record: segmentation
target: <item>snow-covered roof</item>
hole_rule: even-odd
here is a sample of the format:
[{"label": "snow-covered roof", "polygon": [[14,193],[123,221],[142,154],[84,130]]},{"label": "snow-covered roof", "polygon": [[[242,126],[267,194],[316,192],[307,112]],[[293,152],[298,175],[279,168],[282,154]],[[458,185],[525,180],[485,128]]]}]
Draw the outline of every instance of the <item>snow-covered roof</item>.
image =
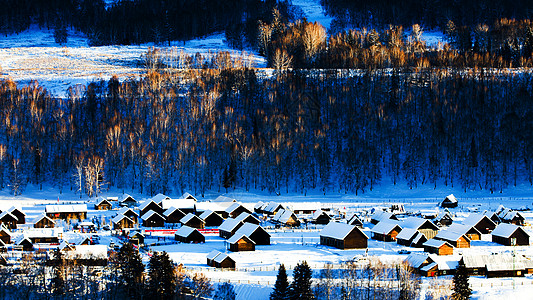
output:
[{"label": "snow-covered roof", "polygon": [[528,263],[526,258],[518,255],[514,256],[510,254],[465,254],[462,258],[464,264],[466,268],[482,268],[486,267],[488,271],[495,271],[518,270],[523,270]]},{"label": "snow-covered roof", "polygon": [[158,204],[151,199],[145,201],[139,206],[139,210],[141,210],[141,211],[145,209],[152,203],[156,204],[154,205],[160,205]]},{"label": "snow-covered roof", "polygon": [[136,230],[135,231],[131,231],[128,236],[131,238],[136,236],[140,236],[144,238],[145,236],[145,234],[140,231]]},{"label": "snow-covered roof", "polygon": [[188,192],[186,192],[179,198],[184,199],[192,199],[196,201],[197,201],[196,197],[195,197],[191,194]]},{"label": "snow-covered roof", "polygon": [[256,220],[260,223],[260,220],[255,217],[254,215],[244,212],[240,214],[235,218],[235,219],[239,221],[243,221],[244,223],[244,220],[250,217],[255,219]]},{"label": "snow-covered roof", "polygon": [[392,232],[395,228],[399,228],[401,230],[402,228],[398,223],[397,221],[396,221],[388,219],[381,221],[372,228],[371,232],[386,235]]},{"label": "snow-covered roof", "polygon": [[207,255],[207,259],[212,260],[214,260],[220,253],[221,255],[221,252],[217,250],[213,250]]},{"label": "snow-covered roof", "polygon": [[352,224],[355,221],[357,221],[357,223],[361,223],[361,224],[363,223],[360,217],[355,213],[353,213],[348,219],[347,217],[347,222],[348,224]]},{"label": "snow-covered roof", "polygon": [[171,198],[163,194],[160,193],[155,196],[151,198],[151,200],[157,203],[159,203],[164,200],[169,199]]},{"label": "snow-covered roof", "polygon": [[433,254],[429,254],[429,258],[438,265],[438,269],[441,270],[453,270],[457,268],[459,264],[459,261],[461,257],[457,255],[445,255],[445,256]]},{"label": "snow-covered roof", "polygon": [[13,235],[12,234],[9,229],[6,228],[4,224],[0,224],[0,232],[3,232],[9,236]]},{"label": "snow-covered roof", "polygon": [[230,244],[234,244],[238,242],[239,240],[244,239],[254,244],[256,243],[250,239],[247,235],[243,234],[239,234],[235,233],[231,238],[226,241]]},{"label": "snow-covered roof", "polygon": [[254,206],[254,210],[261,210],[265,207],[265,203],[261,201],[257,202]]},{"label": "snow-covered roof", "polygon": [[451,247],[454,247],[447,242],[442,240],[433,239],[431,239],[427,241],[422,245],[425,246],[437,248],[439,248],[445,244],[446,244]]},{"label": "snow-covered roof", "polygon": [[216,256],[213,260],[214,261],[218,263],[222,263],[226,258],[230,258],[233,262],[233,258],[232,260],[230,256],[225,253],[220,253],[220,254]]},{"label": "snow-covered roof", "polygon": [[501,237],[508,238],[517,230],[519,230],[520,226],[505,223],[501,223],[496,226],[496,228],[490,233],[494,236],[498,236]]},{"label": "snow-covered roof", "polygon": [[472,225],[469,225],[457,223],[453,223],[445,230],[448,231],[456,232],[462,235],[466,235],[468,232],[473,231],[478,234],[482,234]]},{"label": "snow-covered roof", "polygon": [[128,207],[123,207],[116,213],[121,214],[125,214],[129,212],[131,212],[135,214],[137,217],[138,215],[135,211]]},{"label": "snow-covered roof", "polygon": [[207,210],[205,211],[201,214],[199,216],[200,219],[204,220],[212,214],[216,213],[211,210]]},{"label": "snow-covered roof", "polygon": [[196,231],[200,232],[195,228],[194,228],[187,226],[182,226],[175,232],[175,236],[186,237],[187,237],[194,232]]},{"label": "snow-covered roof", "polygon": [[409,255],[405,260],[408,264],[414,268],[418,268],[417,269],[425,263],[428,259],[428,254],[424,252],[414,252],[410,254]]},{"label": "snow-covered roof", "polygon": [[24,213],[20,207],[14,206],[12,206],[7,210],[11,213],[16,210],[17,211],[23,215],[26,216],[26,214]]},{"label": "snow-covered roof", "polygon": [[238,226],[244,222],[232,218],[228,218],[220,225],[218,229],[224,231],[230,232],[232,231]]},{"label": "snow-covered roof", "polygon": [[324,215],[328,217],[329,219],[330,217],[326,212],[321,210],[322,209],[320,209],[316,211],[312,214],[311,218],[314,220],[318,219],[320,216]]},{"label": "snow-covered roof", "polygon": [[463,220],[463,224],[470,225],[475,225],[479,223],[482,219],[486,219],[495,225],[493,221],[486,215],[480,213],[478,214],[471,214],[466,218]]},{"label": "snow-covered roof", "polygon": [[129,198],[133,199],[135,201],[134,197],[130,196],[132,195],[127,194],[123,194],[120,198],[120,201],[118,202],[123,202]]},{"label": "snow-covered roof", "polygon": [[169,199],[171,198],[162,200],[161,205],[163,209],[167,209],[171,207],[173,207],[181,209],[192,209],[194,208],[196,204],[196,200],[194,199],[181,199],[183,198],[177,199]]},{"label": "snow-covered roof", "polygon": [[69,236],[67,242],[74,245],[80,245],[90,241],[89,237],[82,235],[76,235],[72,236]]},{"label": "snow-covered roof", "polygon": [[272,202],[268,202],[266,206],[264,207],[263,211],[271,213],[274,213],[278,207],[281,209],[283,209],[284,208],[282,204],[276,202],[270,201]]},{"label": "snow-covered roof", "polygon": [[31,244],[32,244],[30,238],[23,234],[24,235],[19,235],[18,237],[13,240],[13,244],[17,245],[21,245],[25,241]]},{"label": "snow-covered roof", "polygon": [[44,214],[42,214],[33,219],[31,223],[35,224],[39,222],[44,219],[46,219],[51,222],[55,224],[55,222]]},{"label": "snow-covered roof", "polygon": [[400,232],[396,237],[396,239],[409,240],[413,239],[418,232],[417,229],[413,228],[403,228]]},{"label": "snow-covered roof", "polygon": [[225,212],[230,213],[234,212],[237,209],[242,206],[240,203],[234,202],[236,203],[234,203],[227,208],[226,208]]},{"label": "snow-covered roof", "polygon": [[394,216],[392,213],[380,210],[378,210],[372,215],[371,219],[379,222],[390,219]]},{"label": "snow-covered roof", "polygon": [[126,219],[132,222],[133,223],[135,222],[128,217],[122,214],[119,214],[117,215],[116,216],[112,218],[111,222],[115,224],[119,223],[122,219]]},{"label": "snow-covered roof", "polygon": [[458,202],[456,198],[453,194],[449,194],[451,195],[446,196],[444,200],[442,201],[447,201],[451,203],[456,203]]},{"label": "snow-covered roof", "polygon": [[435,228],[433,229],[438,230],[438,226],[437,226],[432,222],[430,220],[416,217],[411,216],[401,220],[400,224],[402,228],[411,228],[418,229],[424,225],[429,223],[429,226]]},{"label": "snow-covered roof", "polygon": [[[198,218],[199,217],[191,213],[189,213],[186,215],[181,219],[180,218],[180,222],[184,224],[188,222],[194,218]],[[201,218],[200,220],[203,222],[204,222]]]},{"label": "snow-covered roof", "polygon": [[45,208],[46,213],[64,213],[83,212],[87,212],[87,205],[85,204],[77,204],[75,205],[46,205]]},{"label": "snow-covered roof", "polygon": [[423,239],[427,240],[427,238],[423,233],[419,232],[417,232],[417,233],[413,239],[412,242],[414,244],[419,244],[422,239]]},{"label": "snow-covered roof", "polygon": [[516,211],[510,211],[505,214],[505,215],[501,217],[501,219],[507,221],[511,221],[515,219],[525,219],[520,212]]},{"label": "snow-covered roof", "polygon": [[435,262],[433,262],[419,269],[424,272],[428,272],[429,271],[435,267],[436,267],[439,265]]},{"label": "snow-covered roof", "polygon": [[[356,227],[345,223],[333,222],[329,222],[320,233],[320,236],[328,237],[336,239],[343,240],[348,234],[354,230],[360,230]],[[364,236],[368,238],[365,233],[361,231]]]},{"label": "snow-covered roof", "polygon": [[282,223],[286,223],[291,219],[289,218],[294,217],[295,220],[298,220],[294,212],[288,209],[284,209],[279,211],[278,212],[273,218],[273,221]]},{"label": "snow-covered roof", "polygon": [[18,218],[16,216],[12,214],[8,211],[3,211],[5,212],[0,213],[0,220],[4,219],[7,215],[8,216],[14,219],[14,220],[18,220]]},{"label": "snow-covered roof", "polygon": [[143,215],[141,217],[142,220],[147,220],[153,216],[156,216],[162,219],[164,219],[164,217],[160,215],[160,214],[152,210],[151,210],[147,212]]},{"label": "snow-covered roof", "polygon": [[237,202],[236,199],[221,195],[216,198],[216,199],[210,201],[213,202]]},{"label": "snow-covered roof", "polygon": [[234,202],[197,202],[196,205],[197,211],[201,211],[210,210],[217,212],[223,212],[229,207],[234,204],[232,203]]},{"label": "snow-covered roof", "polygon": [[[181,211],[181,210],[175,207],[171,207],[167,209],[163,212],[163,214],[164,216],[168,217],[172,214],[177,211]],[[183,211],[182,214],[184,214]]]},{"label": "snow-covered roof", "polygon": [[453,231],[449,230],[440,230],[435,237],[435,239],[442,239],[448,241],[456,241],[460,239],[462,237],[468,241],[470,241],[470,240],[464,233],[460,232]]},{"label": "snow-covered roof", "polygon": [[250,223],[245,223],[235,232],[236,236],[238,234],[243,234],[249,237],[250,237],[250,235],[254,233],[257,229],[262,228],[260,225],[258,225]]},{"label": "snow-covered roof", "polygon": [[102,205],[100,204],[106,203],[110,205],[112,205],[107,198],[102,197],[98,197],[94,203],[97,206]]}]

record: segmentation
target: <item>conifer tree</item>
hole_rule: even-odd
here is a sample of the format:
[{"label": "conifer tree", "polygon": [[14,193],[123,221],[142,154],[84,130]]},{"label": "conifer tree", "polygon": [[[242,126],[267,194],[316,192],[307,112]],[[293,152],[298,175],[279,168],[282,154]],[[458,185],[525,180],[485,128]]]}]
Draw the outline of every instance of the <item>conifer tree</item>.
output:
[{"label": "conifer tree", "polygon": [[452,298],[455,300],[465,300],[470,299],[472,292],[469,283],[469,277],[467,273],[466,269],[463,265],[459,265],[453,278],[453,291]]},{"label": "conifer tree", "polygon": [[305,260],[296,266],[293,272],[293,281],[290,285],[289,290],[289,300],[311,300],[315,299],[314,295],[311,288],[312,271]]},{"label": "conifer tree", "polygon": [[281,264],[279,268],[277,278],[275,284],[274,289],[270,295],[270,300],[288,300],[289,298],[289,282],[288,282],[286,270],[284,264]]},{"label": "conifer tree", "polygon": [[130,243],[125,243],[120,249],[117,255],[117,259],[121,273],[121,277],[120,278],[125,287],[127,294],[131,296],[135,296],[137,299],[142,293],[142,288],[144,276],[144,264],[142,263],[142,259],[138,251],[134,249],[133,245]]},{"label": "conifer tree", "polygon": [[58,248],[54,250],[53,257],[53,271],[52,286],[52,290],[53,294],[58,295],[63,295],[66,291],[65,276],[64,261],[63,256],[61,251]]},{"label": "conifer tree", "polygon": [[151,257],[148,265],[149,271],[148,292],[150,298],[157,299],[172,299],[176,291],[176,280],[175,271],[172,260],[171,260],[166,252],[156,253]]}]

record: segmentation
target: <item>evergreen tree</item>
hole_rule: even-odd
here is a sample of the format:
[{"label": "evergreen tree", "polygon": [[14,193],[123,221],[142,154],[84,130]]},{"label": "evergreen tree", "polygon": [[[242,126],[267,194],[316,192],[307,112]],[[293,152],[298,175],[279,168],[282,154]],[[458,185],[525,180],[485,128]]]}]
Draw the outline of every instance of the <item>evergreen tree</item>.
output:
[{"label": "evergreen tree", "polygon": [[289,298],[289,282],[288,282],[286,270],[284,264],[281,264],[279,268],[277,278],[275,284],[274,289],[270,295],[270,300],[288,300]]},{"label": "evergreen tree", "polygon": [[125,243],[120,249],[117,255],[117,259],[121,273],[120,279],[125,287],[127,294],[131,296],[138,298],[142,295],[142,288],[144,276],[144,264],[142,263],[142,259],[139,253],[133,246],[131,243]]},{"label": "evergreen tree", "polygon": [[293,281],[290,285],[289,290],[289,300],[310,300],[315,299],[314,295],[311,288],[312,271],[305,260],[296,266],[293,272]]},{"label": "evergreen tree", "polygon": [[469,283],[469,277],[467,273],[466,269],[463,265],[459,265],[453,278],[453,291],[452,298],[455,300],[465,300],[470,299],[472,292]]},{"label": "evergreen tree", "polygon": [[219,285],[214,295],[214,300],[235,300],[236,296],[233,285],[229,283],[221,283],[223,284]]},{"label": "evergreen tree", "polygon": [[166,252],[156,253],[151,257],[148,265],[149,271],[148,291],[149,297],[156,299],[172,299],[176,291],[176,280],[175,271],[172,260],[171,260]]}]

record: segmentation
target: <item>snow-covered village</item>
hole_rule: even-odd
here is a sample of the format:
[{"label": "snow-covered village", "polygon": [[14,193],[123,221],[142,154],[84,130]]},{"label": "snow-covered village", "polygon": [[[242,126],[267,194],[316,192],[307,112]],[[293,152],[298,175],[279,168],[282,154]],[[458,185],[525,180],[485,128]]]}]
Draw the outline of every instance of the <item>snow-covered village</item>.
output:
[{"label": "snow-covered village", "polygon": [[533,9],[532,1],[346,0],[181,0],[3,0],[0,11],[0,299],[160,299],[273,300],[396,299],[403,300],[529,299],[533,293]]}]

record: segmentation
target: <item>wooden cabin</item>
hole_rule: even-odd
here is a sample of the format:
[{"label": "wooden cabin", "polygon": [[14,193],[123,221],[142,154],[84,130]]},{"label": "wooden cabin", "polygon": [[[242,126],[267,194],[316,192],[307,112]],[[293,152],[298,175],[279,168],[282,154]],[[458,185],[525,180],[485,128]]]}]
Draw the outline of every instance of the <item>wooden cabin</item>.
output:
[{"label": "wooden cabin", "polygon": [[83,204],[78,204],[76,205],[46,205],[45,210],[46,216],[54,220],[59,219],[69,222],[72,220],[79,220],[79,221],[87,219],[87,205]]},{"label": "wooden cabin", "polygon": [[179,198],[182,199],[187,199],[197,201],[197,198],[188,192],[186,192]]},{"label": "wooden cabin", "polygon": [[451,195],[446,196],[444,200],[440,202],[440,207],[445,208],[454,208],[458,206],[458,201],[454,195],[453,194],[449,194]]},{"label": "wooden cabin", "polygon": [[55,221],[43,214],[37,217],[32,221],[34,229],[35,228],[54,228],[55,226]]},{"label": "wooden cabin", "polygon": [[134,231],[129,233],[128,238],[129,242],[135,245],[140,246],[144,245],[145,237],[145,236],[142,232],[136,231]]},{"label": "wooden cabin", "polygon": [[434,239],[430,239],[423,244],[424,250],[425,252],[432,253],[439,255],[453,255],[453,246],[446,241]]},{"label": "wooden cabin", "polygon": [[119,215],[121,214],[128,217],[129,218],[136,224],[138,223],[139,215],[131,208],[127,207],[123,207],[117,211],[117,215]]},{"label": "wooden cabin", "polygon": [[380,222],[373,227],[371,231],[372,233],[372,239],[387,242],[395,241],[398,234],[401,232],[402,228],[396,221],[390,220],[386,220]]},{"label": "wooden cabin", "polygon": [[363,224],[364,226],[362,219],[356,214],[354,214],[347,218],[347,224],[354,226],[356,226],[360,228],[363,228]]},{"label": "wooden cabin", "polygon": [[396,236],[396,240],[397,244],[407,246],[411,246],[412,243],[415,238],[420,232],[417,230],[413,228],[403,228],[400,233]]},{"label": "wooden cabin", "polygon": [[280,203],[274,202],[268,202],[260,212],[267,215],[275,215],[279,210],[286,209]]},{"label": "wooden cabin", "polygon": [[25,221],[26,215],[22,210],[21,208],[18,208],[14,206],[13,206],[7,211],[9,212],[14,216],[17,218],[17,224],[23,224],[27,223]]},{"label": "wooden cabin", "polygon": [[204,229],[205,227],[205,221],[200,218],[197,216],[191,213],[188,213],[187,215],[183,217],[180,221],[184,226],[188,226],[194,228],[200,229]]},{"label": "wooden cabin", "polygon": [[508,246],[529,246],[530,242],[529,240],[529,236],[522,227],[516,225],[504,223],[500,223],[492,232],[492,240],[493,242]]},{"label": "wooden cabin", "polygon": [[224,221],[224,219],[218,214],[217,213],[210,210],[206,210],[198,217],[204,221],[206,227],[211,227],[220,226]]},{"label": "wooden cabin", "polygon": [[152,200],[151,199],[146,201],[139,207],[140,212],[140,216],[142,216],[146,214],[147,212],[152,211],[153,211],[161,215],[162,215],[164,210],[163,209],[161,206]]},{"label": "wooden cabin", "polygon": [[195,228],[187,226],[182,226],[182,227],[178,229],[175,233],[175,240],[179,241],[183,243],[203,243],[205,242],[205,238],[203,234],[202,234]]},{"label": "wooden cabin", "polygon": [[236,218],[235,219],[244,223],[250,223],[259,225],[262,222],[252,214],[244,213],[242,213]]},{"label": "wooden cabin", "polygon": [[458,258],[453,256],[441,256],[433,254],[415,252],[410,254],[405,261],[412,269],[417,271],[421,275],[427,277],[432,277],[446,275],[451,275],[455,274],[455,270],[459,264]]},{"label": "wooden cabin", "polygon": [[500,216],[500,218],[503,223],[513,224],[514,225],[523,226],[525,223],[525,219],[520,212],[511,210]]},{"label": "wooden cabin", "polygon": [[110,201],[108,199],[101,197],[100,197],[96,203],[94,205],[94,209],[97,210],[110,210],[112,209],[112,205]]},{"label": "wooden cabin", "polygon": [[216,268],[220,268],[224,269],[235,270],[236,266],[236,264],[234,260],[228,255],[224,253],[219,253],[213,260],[213,266]]},{"label": "wooden cabin", "polygon": [[186,214],[178,208],[172,207],[164,211],[163,215],[165,216],[167,224],[168,223],[180,223],[180,221]]},{"label": "wooden cabin", "polygon": [[63,238],[63,227],[57,228],[31,228],[24,230],[24,236],[30,240],[32,244],[39,243],[44,243],[59,244],[59,240]]},{"label": "wooden cabin", "polygon": [[466,235],[461,232],[457,232],[449,230],[442,230],[434,237],[435,239],[445,241],[449,243],[451,245],[456,248],[470,248],[470,240]]},{"label": "wooden cabin", "polygon": [[270,245],[270,234],[267,233],[266,230],[259,225],[249,223],[245,223],[234,233],[237,235],[241,235],[241,234],[245,235],[255,242],[256,245]]},{"label": "wooden cabin", "polygon": [[466,236],[472,241],[475,240],[481,240],[481,233],[474,227],[475,226],[456,223],[454,223],[449,227],[445,230],[456,232]]},{"label": "wooden cabin", "polygon": [[143,226],[146,227],[164,227],[165,219],[163,216],[156,212],[151,210],[140,217],[143,221]]},{"label": "wooden cabin", "polygon": [[0,225],[0,239],[3,243],[8,244],[12,243],[11,242],[11,238],[12,234],[8,229],[8,228],[3,225]]},{"label": "wooden cabin", "polygon": [[419,248],[423,248],[423,244],[428,240],[426,236],[423,234],[419,232],[418,233],[413,239],[410,246],[413,247]]},{"label": "wooden cabin", "polygon": [[207,256],[207,265],[213,267],[214,267],[214,259],[215,259],[217,255],[221,254],[221,252],[217,250],[212,250]]},{"label": "wooden cabin", "polygon": [[162,204],[163,200],[168,200],[172,198],[160,193],[158,194],[150,199],[150,200],[154,202],[161,207],[162,207]]},{"label": "wooden cabin", "polygon": [[316,224],[320,224],[324,225],[328,224],[331,220],[331,218],[326,212],[321,210],[316,210],[311,217],[311,223]]},{"label": "wooden cabin", "polygon": [[239,235],[236,234],[229,239],[228,238],[227,244],[228,250],[234,252],[251,251],[255,251],[255,242],[250,239],[250,238],[243,234]]},{"label": "wooden cabin", "polygon": [[487,215],[481,214],[470,214],[463,222],[463,224],[471,226],[474,226],[477,230],[483,234],[487,234],[491,232],[496,226],[496,225]]},{"label": "wooden cabin", "polygon": [[178,209],[186,215],[186,214],[191,213],[196,214],[197,212],[197,205],[196,200],[192,199],[185,199],[180,198],[176,199],[166,199],[162,200],[161,205],[164,211],[165,210],[172,208],[176,208]]},{"label": "wooden cabin", "polygon": [[445,212],[445,213],[437,215],[437,216],[433,221],[436,225],[441,226],[449,226],[453,223],[453,219],[449,213]]},{"label": "wooden cabin", "polygon": [[136,206],[137,205],[137,201],[130,195],[128,194],[124,194],[119,201],[119,206],[123,207],[127,207],[132,208]]},{"label": "wooden cabin", "polygon": [[409,217],[404,219],[400,222],[399,223],[402,228],[402,229],[409,228],[415,229],[420,232],[424,234],[428,239],[430,239],[437,235],[439,229],[440,228],[431,221],[430,220],[416,217]]},{"label": "wooden cabin", "polygon": [[324,229],[320,233],[320,243],[321,245],[333,247],[344,250],[345,249],[362,249],[367,248],[368,242],[368,236],[363,232],[358,227],[343,223],[331,222],[324,227]]},{"label": "wooden cabin", "polygon": [[24,236],[20,236],[14,243],[16,247],[17,248],[23,251],[33,251],[33,244],[29,238],[23,235]]},{"label": "wooden cabin", "polygon": [[114,217],[111,221],[112,223],[113,229],[118,230],[126,229],[130,228],[134,228],[135,224],[133,220],[126,216],[122,214],[118,214],[118,215]]},{"label": "wooden cabin", "polygon": [[530,274],[533,270],[533,266],[530,260],[521,255],[503,254],[481,254],[477,253],[475,254],[464,254],[459,263],[464,266],[470,276],[502,277],[521,277],[526,274]]},{"label": "wooden cabin", "polygon": [[294,212],[288,209],[284,209],[286,210],[280,210],[272,219],[273,222],[284,226],[293,227],[299,227],[301,224],[300,220],[299,220]]},{"label": "wooden cabin", "polygon": [[16,229],[17,227],[18,219],[12,214],[9,211],[5,211],[0,214],[0,223],[9,229]]},{"label": "wooden cabin", "polygon": [[231,218],[227,218],[219,227],[219,236],[225,239],[227,239],[234,235],[237,230],[242,226],[244,225],[244,222]]}]

